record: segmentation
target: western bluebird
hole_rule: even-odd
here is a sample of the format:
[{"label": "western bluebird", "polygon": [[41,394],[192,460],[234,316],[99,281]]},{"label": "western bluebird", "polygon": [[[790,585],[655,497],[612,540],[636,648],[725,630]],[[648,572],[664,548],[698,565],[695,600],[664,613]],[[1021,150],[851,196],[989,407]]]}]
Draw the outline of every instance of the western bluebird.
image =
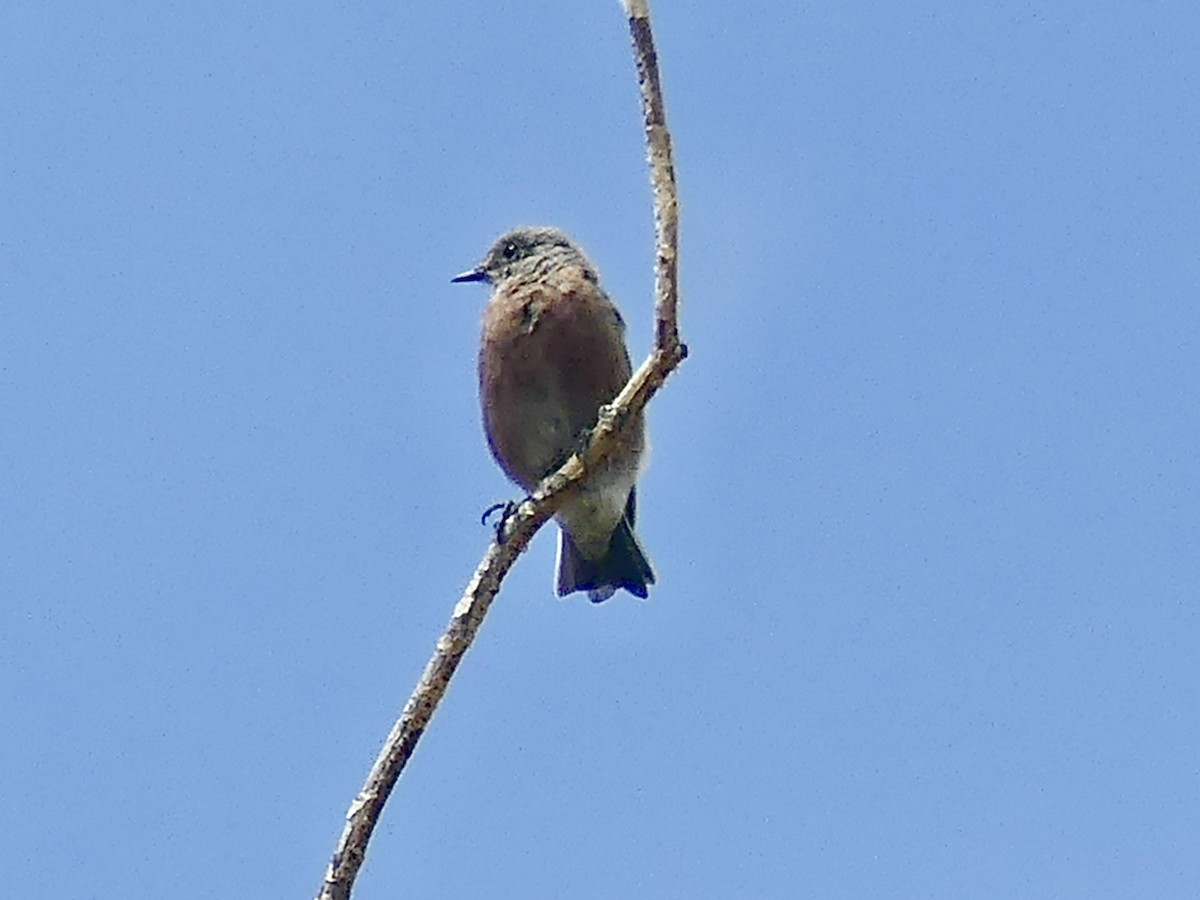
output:
[{"label": "western bluebird", "polygon": [[[479,266],[454,278],[454,282],[483,281],[495,288],[484,313],[479,361],[480,398],[484,427],[491,452],[504,472],[528,492],[574,453],[581,436],[596,423],[600,407],[613,400],[632,373],[620,313],[600,286],[595,266],[564,233],[551,227],[518,228],[497,239]],[[556,578],[559,597],[585,589],[593,603],[607,600],[620,587],[643,599],[656,576],[633,531],[636,502],[636,482],[645,447],[644,422],[640,414],[626,425],[616,452],[565,501],[556,516],[560,527]]]}]

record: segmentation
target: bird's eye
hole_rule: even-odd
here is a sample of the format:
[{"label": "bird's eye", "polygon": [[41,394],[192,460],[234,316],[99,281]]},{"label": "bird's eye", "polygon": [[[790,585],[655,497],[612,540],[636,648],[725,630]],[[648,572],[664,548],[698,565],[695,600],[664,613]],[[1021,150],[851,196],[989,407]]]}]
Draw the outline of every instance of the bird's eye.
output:
[{"label": "bird's eye", "polygon": [[516,248],[515,244],[509,243],[504,248],[502,252],[503,257],[507,260],[512,260],[516,254]]}]

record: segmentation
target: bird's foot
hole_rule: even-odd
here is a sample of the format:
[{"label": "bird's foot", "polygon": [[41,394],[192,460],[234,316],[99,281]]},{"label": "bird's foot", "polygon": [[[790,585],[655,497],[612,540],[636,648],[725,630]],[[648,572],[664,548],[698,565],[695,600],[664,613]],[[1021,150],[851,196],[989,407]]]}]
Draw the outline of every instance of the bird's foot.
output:
[{"label": "bird's foot", "polygon": [[[574,447],[574,453],[582,459],[590,443],[593,427],[587,427],[579,432],[576,436]],[[567,461],[564,458],[563,462]]]},{"label": "bird's foot", "polygon": [[493,527],[496,543],[503,543],[505,530],[508,521],[517,510],[519,506],[517,502],[510,500],[496,503],[485,509],[481,516],[481,524],[486,526],[494,513],[501,513]]}]

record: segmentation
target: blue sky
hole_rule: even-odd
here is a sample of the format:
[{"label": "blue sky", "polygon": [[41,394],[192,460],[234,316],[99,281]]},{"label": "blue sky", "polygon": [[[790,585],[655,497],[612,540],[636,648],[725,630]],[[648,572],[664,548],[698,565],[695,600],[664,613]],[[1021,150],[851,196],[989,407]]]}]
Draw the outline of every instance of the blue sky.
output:
[{"label": "blue sky", "polygon": [[[1184,897],[1200,882],[1200,551],[1200,350],[1199,7],[1190,3],[716,5],[658,0],[654,8],[682,194],[683,331],[693,355],[650,408],[653,459],[641,485],[639,530],[660,576],[649,603],[553,598],[551,530],[519,562],[387,809],[355,896],[786,897]],[[557,223],[585,245],[627,318],[635,358],[650,345],[653,224],[631,55],[618,4],[529,2],[493,4],[10,3],[0,38],[0,715],[0,860],[14,896],[192,898],[232,881],[248,897],[304,897],[315,891],[351,800],[489,538],[478,512],[516,493],[490,461],[478,425],[474,363],[483,289],[447,283],[513,224]]]}]

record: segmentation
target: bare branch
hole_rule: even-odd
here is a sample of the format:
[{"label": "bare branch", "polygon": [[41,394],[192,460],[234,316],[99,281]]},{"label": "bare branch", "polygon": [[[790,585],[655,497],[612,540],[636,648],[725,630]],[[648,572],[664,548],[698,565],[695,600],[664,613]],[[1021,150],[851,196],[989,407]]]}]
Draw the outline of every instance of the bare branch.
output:
[{"label": "bare branch", "polygon": [[347,900],[366,854],[367,845],[385,804],[477,632],[506,575],[539,528],[553,516],[565,498],[614,448],[624,422],[641,410],[688,354],[678,337],[677,246],[678,206],[670,137],[665,120],[660,80],[646,0],[628,0],[626,5],[639,78],[655,205],[656,255],[655,348],[613,402],[604,408],[582,454],[572,456],[558,471],[547,477],[507,521],[502,539],[492,543],[472,577],[418,683],[347,814],[345,827],[327,870],[318,900]]},{"label": "bare branch", "polygon": [[[656,348],[664,350],[679,346],[677,319],[678,289],[678,199],[670,134],[667,127],[660,77],[647,0],[626,0],[625,4],[634,51],[641,94],[651,180],[654,194],[656,230]],[[680,359],[687,357],[684,346]]]}]

